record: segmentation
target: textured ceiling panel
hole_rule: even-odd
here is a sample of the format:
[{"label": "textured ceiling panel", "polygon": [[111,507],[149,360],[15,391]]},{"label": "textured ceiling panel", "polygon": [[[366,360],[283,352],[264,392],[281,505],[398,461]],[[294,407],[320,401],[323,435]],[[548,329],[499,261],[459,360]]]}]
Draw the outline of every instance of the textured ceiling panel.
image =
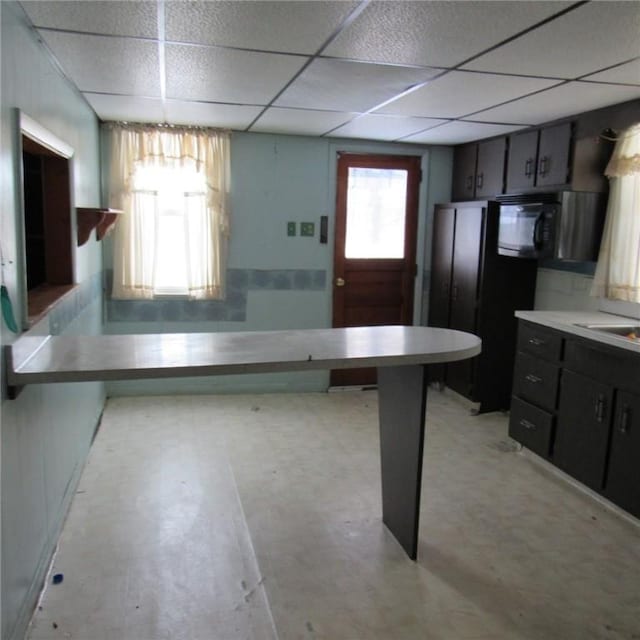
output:
[{"label": "textured ceiling panel", "polygon": [[570,79],[640,56],[640,1],[613,2],[590,2],[547,24],[481,57],[465,66],[470,69],[537,75],[546,75],[551,73],[555,76]]},{"label": "textured ceiling panel", "polygon": [[246,0],[242,2],[221,0],[216,2],[193,3],[189,2],[169,2],[165,4],[166,18],[166,39],[175,41],[222,45],[260,50],[314,54],[356,6],[356,2],[318,2],[299,1],[283,2]]},{"label": "textured ceiling panel", "polygon": [[477,139],[506,134],[517,130],[522,127],[517,126],[484,124],[479,124],[461,121],[457,121],[414,135],[404,138],[401,142],[410,142],[426,144],[458,144],[472,141]]},{"label": "textured ceiling panel", "polygon": [[263,107],[242,106],[167,100],[165,107],[168,121],[174,124],[178,124],[219,127],[234,129],[245,129],[258,115]]},{"label": "textured ceiling panel", "polygon": [[115,2],[111,0],[95,0],[88,2],[46,0],[48,1],[22,1],[22,5],[35,26],[94,33],[155,38],[157,34],[157,5],[155,1],[139,2]]},{"label": "textured ceiling panel", "polygon": [[364,115],[332,132],[330,136],[341,137],[366,138],[384,140],[394,140],[437,125],[443,122],[442,120],[422,118],[411,118],[375,115]]},{"label": "textured ceiling panel", "polygon": [[61,33],[47,31],[40,34],[58,60],[65,71],[72,79],[81,91],[127,94],[150,97],[160,97],[160,79],[157,44],[149,41]]},{"label": "textured ceiling panel", "polygon": [[212,47],[193,47],[178,45],[166,45],[167,97],[185,100],[189,99],[266,105],[306,62],[307,58],[300,56],[290,56],[275,54],[263,54]]},{"label": "textured ceiling panel", "polygon": [[352,119],[355,114],[344,112],[335,112],[312,110],[277,108],[272,107],[265,112],[251,129],[250,131],[282,133],[292,133],[302,135],[321,135]]},{"label": "textured ceiling panel", "polygon": [[630,62],[616,67],[603,72],[587,76],[582,79],[587,80],[609,82],[616,82],[630,84],[640,85],[640,58]]},{"label": "textured ceiling panel", "polygon": [[534,125],[606,106],[640,98],[640,87],[620,85],[607,85],[583,82],[571,82],[535,95],[475,114],[472,118],[477,121],[504,122],[524,123]]},{"label": "textured ceiling panel", "polygon": [[100,119],[106,121],[121,121],[154,123],[165,122],[165,117],[162,101],[159,99],[86,93],[84,95]]},{"label": "textured ceiling panel", "polygon": [[571,2],[515,2],[487,1],[479,2],[424,1],[382,2],[372,3],[354,23],[340,34],[324,53],[327,55],[373,61],[451,67],[569,6]]},{"label": "textured ceiling panel", "polygon": [[426,81],[438,72],[434,70],[321,59],[316,59],[274,103],[279,106],[327,109],[362,112],[374,107],[415,85]]},{"label": "textured ceiling panel", "polygon": [[383,107],[380,111],[389,114],[443,118],[465,116],[481,109],[537,91],[558,84],[553,80],[462,72],[453,71],[429,83],[425,86]]}]

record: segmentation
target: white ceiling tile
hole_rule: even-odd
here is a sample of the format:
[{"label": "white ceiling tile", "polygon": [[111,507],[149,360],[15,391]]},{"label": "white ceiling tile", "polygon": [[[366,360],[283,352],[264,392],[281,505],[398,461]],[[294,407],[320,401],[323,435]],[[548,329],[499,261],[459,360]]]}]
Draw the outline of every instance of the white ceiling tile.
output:
[{"label": "white ceiling tile", "polygon": [[85,93],[84,96],[90,104],[100,119],[106,121],[118,121],[141,122],[158,123],[166,121],[161,99],[126,96],[122,96],[90,93]]},{"label": "white ceiling tile", "polygon": [[89,2],[45,0],[47,1],[25,1],[21,2],[27,14],[36,27],[42,27],[126,36],[157,37],[157,1],[116,2],[109,0],[93,0]]},{"label": "white ceiling tile", "polygon": [[167,100],[165,108],[167,121],[172,124],[179,124],[205,126],[244,130],[261,113],[262,107],[191,102],[172,100]]},{"label": "white ceiling tile", "polygon": [[314,54],[356,6],[358,2],[326,1],[321,2],[291,1],[283,2],[246,0],[242,2],[221,0],[214,2],[165,2],[166,22],[166,39],[174,41],[221,45],[262,50]]},{"label": "white ceiling tile", "polygon": [[445,121],[425,118],[412,118],[376,115],[362,115],[351,122],[330,133],[331,137],[342,137],[363,138],[381,140],[394,140],[437,125]]},{"label": "white ceiling tile", "polygon": [[307,60],[305,57],[231,50],[215,47],[197,47],[177,45],[166,45],[166,58],[167,80],[166,86],[167,97],[185,100],[191,99],[233,103],[266,104],[271,101],[282,87],[294,76]]},{"label": "white ceiling tile", "polygon": [[410,142],[428,144],[459,144],[489,137],[507,134],[522,128],[521,126],[499,125],[461,121],[455,121],[402,139],[402,142]]},{"label": "white ceiling tile", "polygon": [[582,82],[571,82],[513,102],[475,114],[473,118],[480,121],[524,123],[533,125],[538,124],[634,99],[640,98],[640,86],[611,85]]},{"label": "white ceiling tile", "polygon": [[545,79],[452,71],[420,88],[384,106],[379,112],[389,114],[443,118],[456,118],[471,114],[477,111],[554,85],[557,81]]},{"label": "white ceiling tile", "polygon": [[160,80],[158,58],[158,48],[156,43],[138,40],[73,34],[45,31],[40,34],[67,74],[81,91],[87,91],[160,97]]},{"label": "white ceiling tile", "polygon": [[590,2],[488,53],[464,66],[474,70],[537,75],[544,75],[572,79],[633,58],[640,55],[640,2],[608,1],[604,2]]},{"label": "white ceiling tile", "polygon": [[607,82],[622,83],[640,85],[640,58],[630,62],[613,68],[606,71],[590,75],[581,79],[594,81]]},{"label": "white ceiling tile", "polygon": [[439,72],[435,70],[322,59],[316,59],[309,66],[275,102],[276,106],[310,108],[362,112],[370,109],[404,91],[416,84],[424,82]]},{"label": "white ceiling tile", "polygon": [[278,108],[272,107],[268,109],[252,127],[250,131],[278,133],[287,133],[305,135],[321,135],[352,119],[356,114],[345,112],[338,112],[298,109]]},{"label": "white ceiling tile", "polygon": [[424,1],[374,2],[346,29],[330,45],[323,54],[370,61],[452,67],[569,6],[571,2],[537,1],[525,2],[487,1],[478,2]]}]

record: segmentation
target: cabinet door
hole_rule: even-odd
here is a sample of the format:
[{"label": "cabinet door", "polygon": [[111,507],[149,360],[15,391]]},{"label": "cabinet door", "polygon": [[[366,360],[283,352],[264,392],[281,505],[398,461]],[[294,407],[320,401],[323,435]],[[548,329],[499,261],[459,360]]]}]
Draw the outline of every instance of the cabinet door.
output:
[{"label": "cabinet door", "polygon": [[478,143],[476,178],[476,187],[475,196],[478,198],[490,198],[503,193],[506,144],[506,138],[502,137],[497,139],[484,142]]},{"label": "cabinet door", "polygon": [[613,388],[609,386],[568,370],[563,370],[560,391],[559,408],[553,457],[555,463],[568,473],[594,490],[601,491],[603,487],[605,466],[612,411]]},{"label": "cabinet door", "polygon": [[545,128],[540,131],[540,138],[536,182],[537,186],[563,185],[569,182],[569,162],[571,138],[571,122]]},{"label": "cabinet door", "polygon": [[434,212],[432,251],[431,275],[429,299],[429,326],[449,328],[449,321],[451,284],[455,217],[455,208],[437,207]]},{"label": "cabinet door", "polygon": [[611,446],[606,483],[606,495],[614,502],[637,517],[640,517],[640,396],[624,392],[619,392],[616,402],[616,408],[611,439]]},{"label": "cabinet door", "polygon": [[[436,207],[434,211],[431,270],[429,298],[429,326],[445,328],[449,328],[452,266],[455,220],[455,209],[451,207]],[[431,382],[437,381],[443,383],[445,379],[445,364],[434,364],[429,366],[428,375]]]},{"label": "cabinet door", "polygon": [[[451,299],[450,328],[472,333],[477,332],[477,314],[478,286],[484,222],[486,210],[482,207],[461,207],[456,210],[456,220],[454,242]],[[474,360],[466,360],[448,365],[446,379],[448,386],[467,397],[471,397],[473,388],[473,369],[475,364]]]},{"label": "cabinet door", "polygon": [[476,172],[477,144],[472,144],[457,146],[454,149],[454,162],[452,192],[452,199],[460,201],[471,200],[475,197],[475,180]]},{"label": "cabinet door", "polygon": [[529,131],[527,132],[510,136],[510,145],[507,169],[507,192],[509,193],[534,187],[538,139],[538,131]]}]

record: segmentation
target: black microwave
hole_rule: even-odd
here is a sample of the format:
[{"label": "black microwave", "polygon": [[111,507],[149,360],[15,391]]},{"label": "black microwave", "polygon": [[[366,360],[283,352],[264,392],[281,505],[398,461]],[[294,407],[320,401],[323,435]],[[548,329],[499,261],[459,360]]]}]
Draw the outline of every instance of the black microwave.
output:
[{"label": "black microwave", "polygon": [[500,203],[498,245],[498,254],[522,258],[567,260],[574,261],[593,261],[597,259],[606,207],[606,194],[582,192],[561,192],[552,194],[531,194],[516,196],[504,196],[497,198]]}]

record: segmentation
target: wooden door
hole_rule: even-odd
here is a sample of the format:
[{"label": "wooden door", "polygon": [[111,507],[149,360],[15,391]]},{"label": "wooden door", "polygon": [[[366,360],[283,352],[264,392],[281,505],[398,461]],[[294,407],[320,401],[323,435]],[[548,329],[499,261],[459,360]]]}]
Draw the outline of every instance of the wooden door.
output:
[{"label": "wooden door", "polygon": [[501,137],[496,139],[480,143],[478,145],[475,197],[479,199],[484,198],[491,198],[503,193],[506,150],[506,137]]},{"label": "wooden door", "polygon": [[[347,154],[340,154],[338,163],[333,292],[333,327],[344,327],[380,325],[411,325],[413,317],[414,280],[417,272],[416,259],[417,214],[420,177],[420,157]],[[376,383],[375,369],[333,370],[331,377],[331,386],[371,385]]]},{"label": "wooden door", "polygon": [[452,199],[456,201],[473,200],[475,191],[477,152],[478,147],[476,143],[469,144],[456,146],[454,149],[454,163],[452,193]]},{"label": "wooden door", "polygon": [[[454,241],[451,297],[450,328],[476,334],[480,262],[482,252],[485,209],[481,206],[467,206],[457,208]],[[447,365],[446,383],[450,387],[467,398],[473,396],[473,368],[476,362],[467,360]]]},{"label": "wooden door", "polygon": [[510,136],[510,144],[507,171],[507,185],[506,189],[507,193],[530,188],[534,186],[536,169],[537,148],[539,131],[530,131]]},{"label": "wooden door", "polygon": [[[455,208],[446,206],[437,206],[434,211],[430,288],[429,301],[429,315],[428,326],[448,328],[450,319],[450,303],[455,221]],[[429,365],[429,380],[444,383],[445,375],[445,365]]]},{"label": "wooden door", "polygon": [[612,387],[565,369],[562,374],[560,393],[559,409],[553,455],[554,462],[562,469],[594,490],[600,491],[603,487],[606,458],[609,441],[613,394]]},{"label": "wooden door", "polygon": [[640,517],[640,461],[640,396],[619,390],[616,401],[616,409],[611,439],[611,445],[606,484],[606,495],[617,504],[637,517]]},{"label": "wooden door", "polygon": [[559,125],[544,128],[540,132],[540,137],[536,186],[556,186],[568,183],[569,161],[571,138],[571,123],[564,123]]}]

